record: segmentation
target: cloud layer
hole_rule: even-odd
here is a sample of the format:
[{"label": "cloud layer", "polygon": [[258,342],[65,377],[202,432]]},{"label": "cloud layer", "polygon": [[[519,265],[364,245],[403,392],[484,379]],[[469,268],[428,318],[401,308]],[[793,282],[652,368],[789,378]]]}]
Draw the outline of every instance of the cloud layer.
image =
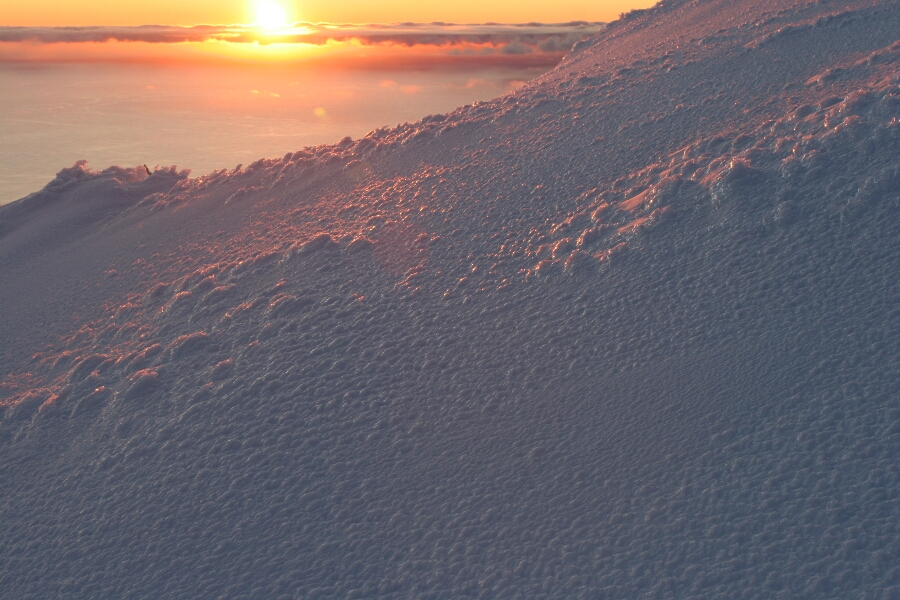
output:
[{"label": "cloud layer", "polygon": [[0,27],[0,43],[18,43],[29,42],[37,44],[124,42],[141,42],[157,44],[216,41],[244,44],[306,44],[319,46],[334,42],[354,41],[367,46],[391,45],[408,47],[417,46],[446,47],[464,45],[480,45],[507,54],[540,53],[562,53],[568,51],[573,44],[601,30],[604,24],[589,22],[572,22],[559,24],[532,23],[509,25],[492,23],[471,25],[436,23],[426,24],[408,23],[384,25],[374,24],[369,25],[300,23],[276,32],[267,31],[252,26],[230,25],[201,25],[189,27],[154,25],[131,27]]}]

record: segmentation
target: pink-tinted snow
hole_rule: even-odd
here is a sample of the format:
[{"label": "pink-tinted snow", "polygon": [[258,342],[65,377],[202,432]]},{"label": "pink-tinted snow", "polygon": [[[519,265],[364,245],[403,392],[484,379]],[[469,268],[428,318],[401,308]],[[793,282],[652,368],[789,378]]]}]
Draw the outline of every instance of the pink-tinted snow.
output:
[{"label": "pink-tinted snow", "polygon": [[668,0],[622,19],[573,51],[559,68],[512,94],[393,128],[194,179],[177,170],[65,168],[44,190],[0,210],[0,389],[0,591],[4,597],[527,597],[532,598],[895,597],[900,589],[900,408],[900,285],[900,45],[900,3],[868,0]]}]

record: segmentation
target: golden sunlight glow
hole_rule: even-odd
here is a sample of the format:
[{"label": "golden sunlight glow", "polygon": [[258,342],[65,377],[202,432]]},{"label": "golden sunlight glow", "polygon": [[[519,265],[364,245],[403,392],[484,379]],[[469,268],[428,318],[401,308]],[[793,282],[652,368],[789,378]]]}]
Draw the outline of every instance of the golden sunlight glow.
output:
[{"label": "golden sunlight glow", "polygon": [[244,0],[240,2],[224,2],[220,0],[156,0],[152,2],[139,2],[116,0],[31,0],[24,2],[0,0],[0,24],[7,26],[51,26],[142,25],[150,23],[187,26],[204,23],[237,24],[258,19],[258,7],[275,4],[277,12],[285,12],[287,21],[300,20],[314,22],[353,23],[433,22],[482,23],[488,21],[515,23],[538,21],[551,23],[577,20],[606,21],[617,18],[620,12],[652,6],[658,0],[599,0],[590,2],[583,0],[499,0],[456,0],[452,2],[424,2],[420,0],[303,0],[302,5],[295,0]]},{"label": "golden sunlight glow", "polygon": [[273,0],[255,0],[256,25],[271,30],[280,29],[288,26],[288,18],[285,8],[279,3]]}]

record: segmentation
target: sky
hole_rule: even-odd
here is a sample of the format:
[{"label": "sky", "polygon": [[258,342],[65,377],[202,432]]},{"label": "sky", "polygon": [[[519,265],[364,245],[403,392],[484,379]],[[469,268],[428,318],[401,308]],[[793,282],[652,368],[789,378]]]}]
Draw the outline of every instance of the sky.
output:
[{"label": "sky", "polygon": [[[514,56],[531,55],[529,62],[544,64],[557,61],[574,43],[597,32],[599,23],[615,20],[622,12],[655,4],[655,0],[557,0],[513,0],[438,2],[403,0],[346,0],[342,2],[319,0],[239,0],[228,2],[209,0],[157,0],[150,2],[95,0],[74,3],[69,0],[0,0],[0,63],[43,62],[147,62],[168,63],[237,61],[254,63],[320,60],[323,55],[346,64],[350,58],[372,60],[376,46],[379,62],[392,50],[400,50],[404,60],[450,55],[477,57],[481,64],[500,54],[522,66]],[[485,30],[484,24],[519,24],[504,31]],[[539,25],[568,24],[567,31],[533,26]],[[483,27],[463,29],[459,27],[479,24]],[[520,26],[528,24],[531,32]]]},{"label": "sky", "polygon": [[[331,0],[280,0],[280,5],[289,21],[345,23],[386,23],[407,21],[424,22],[440,21],[462,23],[502,22],[508,23],[541,22],[562,22],[575,20],[608,21],[633,8],[645,8],[655,4],[655,0],[557,0],[551,3],[544,0],[456,0],[452,2],[423,2],[419,0],[344,0],[338,3]],[[220,24],[252,23],[257,21],[260,2],[275,0],[242,0],[227,2],[219,0],[160,0],[137,2],[133,0],[86,0],[82,2],[67,0],[0,0],[0,26],[60,26],[164,24],[171,25]]]}]

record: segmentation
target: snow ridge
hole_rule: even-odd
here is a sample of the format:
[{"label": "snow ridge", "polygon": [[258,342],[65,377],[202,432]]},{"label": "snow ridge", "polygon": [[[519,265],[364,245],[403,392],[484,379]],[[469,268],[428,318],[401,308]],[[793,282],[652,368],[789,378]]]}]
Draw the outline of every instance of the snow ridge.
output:
[{"label": "snow ridge", "polygon": [[900,3],[883,1],[703,1],[667,2],[630,15],[575,49],[561,67],[513,94],[419,121],[197,178],[173,169],[66,169],[42,191],[0,210],[0,266],[4,282],[0,328],[0,591],[4,597],[672,597],[893,597],[900,589],[898,532],[900,313],[900,163]]}]

